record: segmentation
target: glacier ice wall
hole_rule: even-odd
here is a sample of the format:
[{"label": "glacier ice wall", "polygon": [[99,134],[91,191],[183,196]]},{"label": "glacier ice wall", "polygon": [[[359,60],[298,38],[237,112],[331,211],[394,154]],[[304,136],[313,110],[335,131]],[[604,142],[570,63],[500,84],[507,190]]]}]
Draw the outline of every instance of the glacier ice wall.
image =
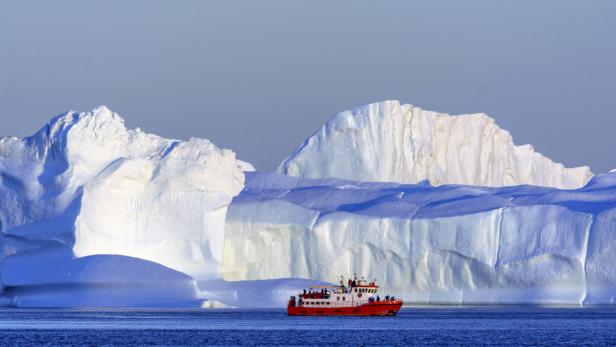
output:
[{"label": "glacier ice wall", "polygon": [[318,131],[297,148],[293,154],[283,161],[276,172],[303,178],[319,178],[336,177],[358,181],[417,183],[427,180],[433,185],[456,184],[491,186],[510,186],[524,184],[562,188],[577,188],[582,186],[593,176],[588,167],[567,168],[534,151],[531,145],[515,146],[509,133],[496,125],[493,119],[484,114],[454,116],[425,110],[407,104],[402,105],[397,101],[385,101],[371,104],[337,114]]},{"label": "glacier ice wall", "polygon": [[[0,278],[4,287],[18,293],[20,286],[29,286],[41,280],[49,270],[33,271],[44,264],[76,276],[82,267],[69,265],[91,256],[114,255],[152,262],[168,270],[153,272],[159,274],[178,274],[192,280],[217,278],[224,244],[225,215],[232,198],[240,192],[244,183],[243,169],[249,169],[248,164],[238,161],[232,151],[218,148],[206,139],[192,139],[185,141],[166,139],[135,129],[126,129],[122,117],[103,106],[84,113],[68,112],[54,118],[35,135],[25,138],[0,138]],[[123,264],[127,268],[142,269],[141,265],[115,259],[104,264]],[[111,271],[112,265],[103,268]]]},{"label": "glacier ice wall", "polygon": [[473,186],[447,185],[438,186],[356,182],[337,179],[300,179],[282,175],[256,172],[247,174],[245,190],[233,201],[228,214],[222,275],[228,280],[260,280],[274,278],[297,277],[334,282],[341,274],[356,273],[377,278],[387,290],[414,303],[548,303],[573,304],[616,303],[616,269],[612,266],[616,255],[616,172],[597,176],[584,188],[569,190],[531,186],[520,186],[496,188]]}]

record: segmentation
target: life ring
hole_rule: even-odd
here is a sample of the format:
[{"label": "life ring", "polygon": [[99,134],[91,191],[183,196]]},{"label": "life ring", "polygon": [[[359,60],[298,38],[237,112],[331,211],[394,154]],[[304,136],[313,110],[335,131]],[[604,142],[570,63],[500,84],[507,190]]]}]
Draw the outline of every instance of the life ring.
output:
[{"label": "life ring", "polygon": [[362,293],[358,293],[358,297],[361,298],[362,297]]}]

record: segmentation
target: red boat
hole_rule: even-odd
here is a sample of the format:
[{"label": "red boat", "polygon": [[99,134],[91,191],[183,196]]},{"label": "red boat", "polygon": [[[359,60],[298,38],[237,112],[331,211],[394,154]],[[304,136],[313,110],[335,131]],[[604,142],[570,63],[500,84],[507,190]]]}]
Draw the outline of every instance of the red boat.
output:
[{"label": "red boat", "polygon": [[403,301],[392,296],[387,295],[383,299],[378,295],[379,287],[375,282],[367,282],[364,280],[358,280],[355,275],[353,280],[349,279],[347,287],[344,284],[342,275],[339,286],[313,286],[297,296],[291,296],[287,309],[288,315],[293,316],[395,316],[402,306]]}]

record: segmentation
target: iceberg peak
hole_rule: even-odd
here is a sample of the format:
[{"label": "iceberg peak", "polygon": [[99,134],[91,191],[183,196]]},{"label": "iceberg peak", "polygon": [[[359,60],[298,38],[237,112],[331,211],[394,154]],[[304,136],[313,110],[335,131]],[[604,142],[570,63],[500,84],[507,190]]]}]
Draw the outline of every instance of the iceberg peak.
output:
[{"label": "iceberg peak", "polygon": [[112,111],[105,105],[99,105],[92,110],[92,114],[100,118],[110,118],[119,117],[119,115],[118,115]]},{"label": "iceberg peak", "polygon": [[[70,110],[53,117],[46,125],[33,135],[29,137],[30,141],[55,143],[64,142],[69,139],[69,132],[77,132],[81,135],[76,138],[91,137],[107,137],[111,134],[119,134],[128,133],[124,120],[120,115],[110,110],[107,106],[102,105],[94,108],[91,112],[78,112]],[[88,136],[84,135],[88,132]]]},{"label": "iceberg peak", "polygon": [[588,167],[566,168],[535,151],[531,145],[516,146],[509,132],[500,128],[493,119],[484,113],[455,115],[424,110],[409,104],[402,104],[396,100],[387,100],[366,105],[338,113],[282,162],[276,172],[303,178],[319,178],[336,177],[351,180],[408,183],[413,184],[427,180],[433,185],[458,184],[489,186],[509,186],[525,184],[563,188],[578,188],[584,186],[593,175]]},{"label": "iceberg peak", "polygon": [[24,245],[18,244],[10,252],[0,253],[0,263],[13,254],[27,258],[32,247],[46,251],[48,246],[62,248],[64,261],[100,254],[118,255],[146,259],[198,278],[213,276],[222,258],[225,216],[228,205],[244,186],[243,162],[237,161],[233,151],[219,148],[208,140],[195,138],[188,141],[167,139],[135,129],[127,129],[121,116],[105,106],[99,106],[88,112],[69,111],[54,117],[37,133],[25,139],[0,137],[0,231],[23,238],[29,238],[33,232],[36,240]]}]

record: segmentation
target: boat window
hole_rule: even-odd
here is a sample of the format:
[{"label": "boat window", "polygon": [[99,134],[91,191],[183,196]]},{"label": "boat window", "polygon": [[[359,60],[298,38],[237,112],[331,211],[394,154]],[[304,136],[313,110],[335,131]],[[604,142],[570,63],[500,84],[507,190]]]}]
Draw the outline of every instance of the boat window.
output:
[{"label": "boat window", "polygon": [[342,300],[345,301],[345,297],[342,297]]},{"label": "boat window", "polygon": [[340,299],[339,295],[337,298],[337,301],[341,300]]},{"label": "boat window", "polygon": [[358,289],[356,287],[355,290],[356,294],[358,291]]}]

